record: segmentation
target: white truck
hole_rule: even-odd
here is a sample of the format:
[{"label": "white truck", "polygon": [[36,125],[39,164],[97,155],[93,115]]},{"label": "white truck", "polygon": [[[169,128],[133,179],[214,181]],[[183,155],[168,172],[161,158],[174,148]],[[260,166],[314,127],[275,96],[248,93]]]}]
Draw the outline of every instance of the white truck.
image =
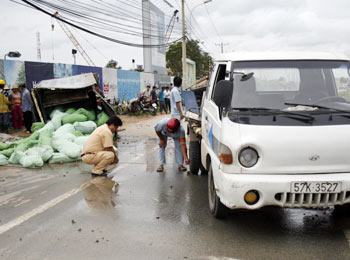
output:
[{"label": "white truck", "polygon": [[327,53],[283,52],[241,53],[235,52],[216,61],[207,87],[204,91],[199,113],[187,112],[187,120],[189,124],[191,172],[197,175],[200,169],[203,174],[208,173],[208,188],[209,208],[214,217],[221,217],[227,209],[245,209],[254,210],[266,206],[305,208],[325,208],[339,206],[345,207],[350,201],[350,93],[349,58],[343,55]]}]

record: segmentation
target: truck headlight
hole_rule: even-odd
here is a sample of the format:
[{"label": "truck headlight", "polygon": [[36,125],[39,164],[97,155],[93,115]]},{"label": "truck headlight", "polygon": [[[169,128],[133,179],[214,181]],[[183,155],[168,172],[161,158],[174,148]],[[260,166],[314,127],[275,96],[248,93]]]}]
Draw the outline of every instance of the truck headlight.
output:
[{"label": "truck headlight", "polygon": [[242,149],[240,153],[239,154],[239,160],[240,164],[244,167],[249,168],[253,167],[258,162],[259,156],[256,150],[250,147],[248,147],[243,149]]}]

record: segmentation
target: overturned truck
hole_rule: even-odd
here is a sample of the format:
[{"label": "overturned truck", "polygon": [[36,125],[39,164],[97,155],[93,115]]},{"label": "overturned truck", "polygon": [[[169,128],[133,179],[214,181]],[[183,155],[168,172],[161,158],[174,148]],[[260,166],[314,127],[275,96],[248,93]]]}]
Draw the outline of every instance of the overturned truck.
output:
[{"label": "overturned truck", "polygon": [[112,107],[105,99],[102,94],[100,94],[97,81],[93,73],[87,73],[74,76],[56,79],[42,81],[37,85],[34,88],[32,92],[35,108],[35,112],[38,119],[42,122],[46,122],[50,119],[49,116],[52,111],[59,108],[60,109],[65,110],[69,108],[84,108],[90,110],[94,110],[97,114],[100,110],[104,112],[109,116],[116,115]]}]

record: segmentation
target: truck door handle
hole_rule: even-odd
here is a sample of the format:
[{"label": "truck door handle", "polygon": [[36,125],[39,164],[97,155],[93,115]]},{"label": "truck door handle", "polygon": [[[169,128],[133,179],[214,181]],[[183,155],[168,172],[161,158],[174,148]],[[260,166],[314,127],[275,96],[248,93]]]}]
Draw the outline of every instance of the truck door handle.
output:
[{"label": "truck door handle", "polygon": [[205,116],[205,120],[208,121],[208,116]]}]

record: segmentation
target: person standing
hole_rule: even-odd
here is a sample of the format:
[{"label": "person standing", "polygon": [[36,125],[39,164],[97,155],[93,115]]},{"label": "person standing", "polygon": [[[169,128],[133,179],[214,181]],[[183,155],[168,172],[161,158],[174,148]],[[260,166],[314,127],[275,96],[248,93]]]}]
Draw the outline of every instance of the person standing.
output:
[{"label": "person standing", "polygon": [[12,88],[12,112],[12,125],[14,129],[22,129],[23,125],[23,113],[21,107],[21,94],[17,85],[14,85]]},{"label": "person standing", "polygon": [[82,152],[81,157],[83,162],[90,165],[93,165],[92,174],[91,172],[92,177],[102,176],[107,177],[106,168],[108,165],[117,164],[119,160],[116,152],[113,146],[113,135],[117,134],[118,127],[122,126],[122,122],[120,118],[116,116],[113,116],[103,125],[94,130],[85,143]]},{"label": "person standing", "polygon": [[168,114],[168,110],[170,114],[171,109],[170,94],[170,90],[168,86],[165,89],[164,93],[165,103],[166,109]]},{"label": "person standing", "polygon": [[0,80],[0,132],[3,132],[8,133],[9,123],[9,114],[10,112],[9,107],[10,103],[8,98],[5,94],[5,89],[4,91],[5,85],[5,81],[1,79]]},{"label": "person standing", "polygon": [[24,123],[26,130],[27,133],[31,133],[31,129],[33,121],[32,100],[31,95],[29,91],[26,87],[25,84],[21,84],[19,85],[22,96],[22,108],[24,120]]},{"label": "person standing", "polygon": [[153,86],[151,93],[151,104],[155,103],[157,104],[158,97],[157,99],[157,97],[156,86]]},{"label": "person standing", "polygon": [[5,85],[4,90],[4,94],[8,99],[9,102],[8,111],[5,116],[6,125],[9,130],[12,128],[12,120],[11,109],[12,95],[10,89],[7,85]]},{"label": "person standing", "polygon": [[182,84],[182,80],[180,77],[176,76],[174,79],[174,86],[171,90],[170,98],[171,106],[171,117],[174,118],[178,118],[176,119],[181,120],[185,117],[184,116],[182,105],[182,100],[179,88],[180,88]]},{"label": "person standing", "polygon": [[167,109],[165,105],[165,88],[162,88],[159,93],[158,97],[159,97],[160,108],[160,112],[161,114],[164,110],[165,114],[167,114]]},{"label": "person standing", "polygon": [[160,166],[158,167],[157,172],[164,172],[164,166],[166,162],[165,149],[167,145],[167,141],[168,137],[173,138],[175,146],[175,160],[178,166],[178,171],[182,172],[187,170],[183,164],[184,160],[186,164],[189,164],[190,162],[188,158],[187,151],[185,135],[185,130],[181,125],[179,120],[175,118],[165,118],[158,122],[154,128],[156,133],[159,138],[159,154]]}]

